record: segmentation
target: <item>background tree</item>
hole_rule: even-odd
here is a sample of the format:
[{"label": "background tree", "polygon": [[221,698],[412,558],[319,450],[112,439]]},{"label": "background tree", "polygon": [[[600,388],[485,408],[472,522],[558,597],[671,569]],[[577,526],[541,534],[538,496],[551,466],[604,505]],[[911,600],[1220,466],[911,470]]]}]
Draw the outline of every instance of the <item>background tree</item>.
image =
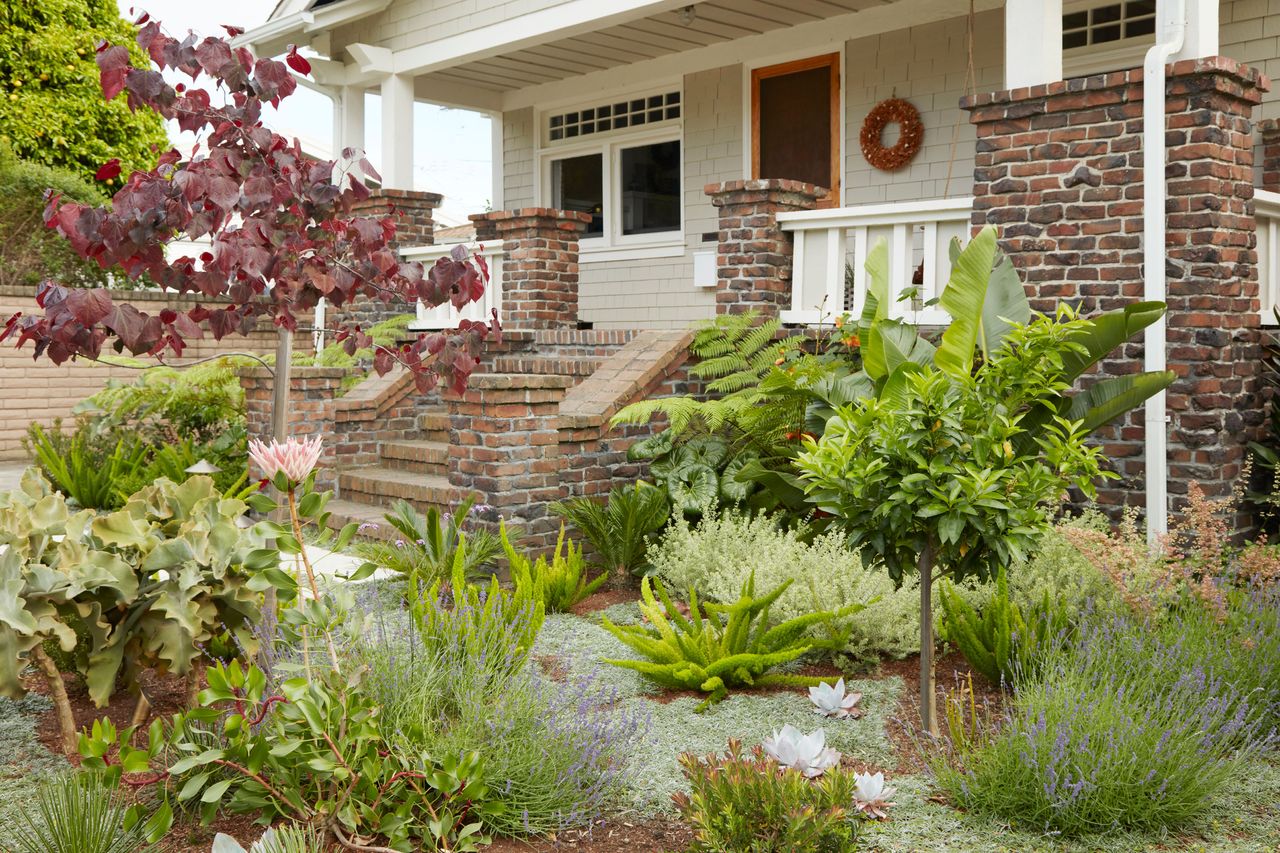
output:
[{"label": "background tree", "polygon": [[[137,355],[182,354],[187,339],[211,332],[218,340],[232,333],[248,334],[265,318],[286,333],[296,329],[298,312],[308,315],[322,297],[338,308],[359,298],[461,307],[482,297],[487,275],[482,258],[472,264],[461,247],[426,271],[421,264],[403,262],[395,250],[396,217],[355,215],[355,203],[369,197],[364,175],[377,176],[361,153],[348,148],[337,163],[305,157],[299,144],[271,131],[262,122],[263,106],[277,104],[298,87],[291,70],[307,75],[310,65],[292,49],[285,62],[255,56],[222,38],[172,37],[143,14],[136,42],[153,67],[137,67],[130,49],[103,41],[96,54],[103,97],[113,103],[123,94],[130,109],[158,114],[201,140],[189,158],[168,149],[152,169],[133,171],[107,207],[66,201],[52,194],[45,212],[46,223],[67,238],[76,253],[106,268],[120,267],[131,280],[145,275],[167,289],[213,299],[183,312],[167,309],[151,316],[129,304],[116,304],[106,289],[41,284],[37,296],[44,316],[10,316],[0,338],[15,336],[18,347],[33,341],[37,358],[45,354],[56,363],[79,357],[98,358],[106,346]],[[397,347],[374,346],[374,368],[382,375],[399,362],[413,373],[418,390],[427,391],[443,380],[461,390],[475,365],[481,340],[497,326],[496,311],[492,325],[464,320],[456,330],[422,335]],[[212,243],[199,257],[166,258],[165,244],[183,237]],[[367,331],[348,323],[335,331],[348,352],[374,344]],[[122,161],[113,156],[94,172],[103,181],[122,174]],[[167,69],[185,75],[192,82],[169,84],[163,73]],[[288,358],[278,359],[277,370],[287,369]]]},{"label": "background tree", "polygon": [[[115,0],[6,0],[0,4],[0,139],[6,139],[18,158],[47,166],[68,169],[89,180],[101,164],[112,158],[119,158],[126,170],[151,167],[168,144],[163,119],[151,110],[132,111],[123,100],[103,100],[94,63],[95,49],[101,41],[127,45],[136,29],[120,17]],[[145,54],[131,46],[134,61],[143,62]]]},{"label": "background tree", "polygon": [[809,437],[795,463],[811,503],[831,515],[869,564],[882,564],[896,582],[913,569],[921,575],[921,714],[928,731],[937,733],[933,656],[932,583],[937,574],[986,579],[1026,556],[1049,526],[1050,516],[1072,485],[1093,496],[1093,482],[1102,475],[1100,449],[1086,444],[1087,435],[1173,382],[1173,372],[1133,374],[1103,379],[1075,394],[1070,393],[1076,380],[1096,362],[1165,313],[1163,303],[1136,303],[1085,321],[1063,303],[1056,316],[1033,315],[1015,269],[997,250],[995,230],[987,227],[961,253],[953,243],[953,273],[939,300],[952,319],[936,346],[921,336],[917,327],[887,318],[887,256],[882,243],[867,260],[871,292],[858,330],[864,371],[859,399],[840,407],[817,441]]}]

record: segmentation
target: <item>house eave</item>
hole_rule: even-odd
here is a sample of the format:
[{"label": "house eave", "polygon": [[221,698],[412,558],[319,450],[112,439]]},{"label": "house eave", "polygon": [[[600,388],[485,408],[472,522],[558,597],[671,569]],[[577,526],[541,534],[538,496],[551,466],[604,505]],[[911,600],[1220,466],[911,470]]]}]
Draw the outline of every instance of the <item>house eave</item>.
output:
[{"label": "house eave", "polygon": [[233,40],[233,46],[245,46],[262,56],[272,56],[283,52],[291,44],[307,44],[314,37],[346,24],[380,13],[391,5],[392,0],[343,0],[323,7],[296,12],[265,23],[247,31]]}]

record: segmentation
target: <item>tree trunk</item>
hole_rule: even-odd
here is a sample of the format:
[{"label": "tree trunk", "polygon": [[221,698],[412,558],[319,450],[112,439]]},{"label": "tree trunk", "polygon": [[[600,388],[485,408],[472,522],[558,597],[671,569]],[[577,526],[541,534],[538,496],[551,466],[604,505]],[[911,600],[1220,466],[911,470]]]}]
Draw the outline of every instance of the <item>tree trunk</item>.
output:
[{"label": "tree trunk", "polygon": [[130,728],[137,728],[143,725],[146,721],[151,709],[151,704],[139,684],[138,697],[130,723]]},{"label": "tree trunk", "polygon": [[30,654],[32,659],[41,669],[48,683],[61,735],[64,752],[69,755],[74,754],[78,747],[78,732],[62,675],[54,662],[45,652],[42,646],[38,644],[32,648]]},{"label": "tree trunk", "polygon": [[[291,378],[292,332],[281,326],[278,330],[275,363],[273,369],[273,390],[271,420],[272,438],[279,443],[284,443],[288,437],[289,423],[289,402]],[[264,610],[273,620],[277,614],[277,592],[272,585],[264,593]],[[282,507],[278,512],[277,521],[287,522],[287,509]]]},{"label": "tree trunk", "polygon": [[933,543],[928,542],[918,557],[918,568],[920,579],[921,613],[920,700],[922,725],[932,736],[940,734],[936,705],[936,685],[932,599],[932,573],[934,557]]},{"label": "tree trunk", "polygon": [[186,706],[189,710],[196,708],[198,704],[198,696],[203,687],[205,668],[204,664],[198,661],[193,661],[185,679]]}]

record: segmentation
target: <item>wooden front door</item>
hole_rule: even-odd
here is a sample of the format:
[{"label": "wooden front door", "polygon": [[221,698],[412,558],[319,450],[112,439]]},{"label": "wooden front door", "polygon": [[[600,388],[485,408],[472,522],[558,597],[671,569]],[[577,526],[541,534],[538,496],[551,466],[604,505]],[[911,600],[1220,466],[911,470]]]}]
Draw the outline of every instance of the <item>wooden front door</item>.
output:
[{"label": "wooden front door", "polygon": [[840,195],[840,132],[839,53],[835,53],[787,63],[754,69],[751,76],[752,158],[752,178],[782,178],[799,180],[828,188],[830,193],[818,203],[820,207],[837,206]]}]

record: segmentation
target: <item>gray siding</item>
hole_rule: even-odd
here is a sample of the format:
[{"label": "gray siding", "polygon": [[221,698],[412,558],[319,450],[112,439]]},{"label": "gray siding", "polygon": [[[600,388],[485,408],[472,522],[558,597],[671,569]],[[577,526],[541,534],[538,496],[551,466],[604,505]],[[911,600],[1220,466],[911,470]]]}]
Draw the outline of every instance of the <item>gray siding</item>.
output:
[{"label": "gray siding", "polygon": [[534,111],[532,107],[503,113],[503,209],[511,209],[532,206],[535,198],[534,191],[536,177]]},{"label": "gray siding", "polygon": [[[975,134],[959,104],[966,91],[967,45],[965,18],[959,18],[849,41],[846,46],[846,118],[844,203],[848,205],[960,196],[971,193]],[[859,134],[867,113],[879,102],[896,94],[918,108],[925,128],[922,151],[908,167],[896,173],[879,172],[866,162],[860,148]],[[997,90],[1003,85],[1003,13],[999,10],[978,15],[975,30],[974,61],[978,92]]]}]

